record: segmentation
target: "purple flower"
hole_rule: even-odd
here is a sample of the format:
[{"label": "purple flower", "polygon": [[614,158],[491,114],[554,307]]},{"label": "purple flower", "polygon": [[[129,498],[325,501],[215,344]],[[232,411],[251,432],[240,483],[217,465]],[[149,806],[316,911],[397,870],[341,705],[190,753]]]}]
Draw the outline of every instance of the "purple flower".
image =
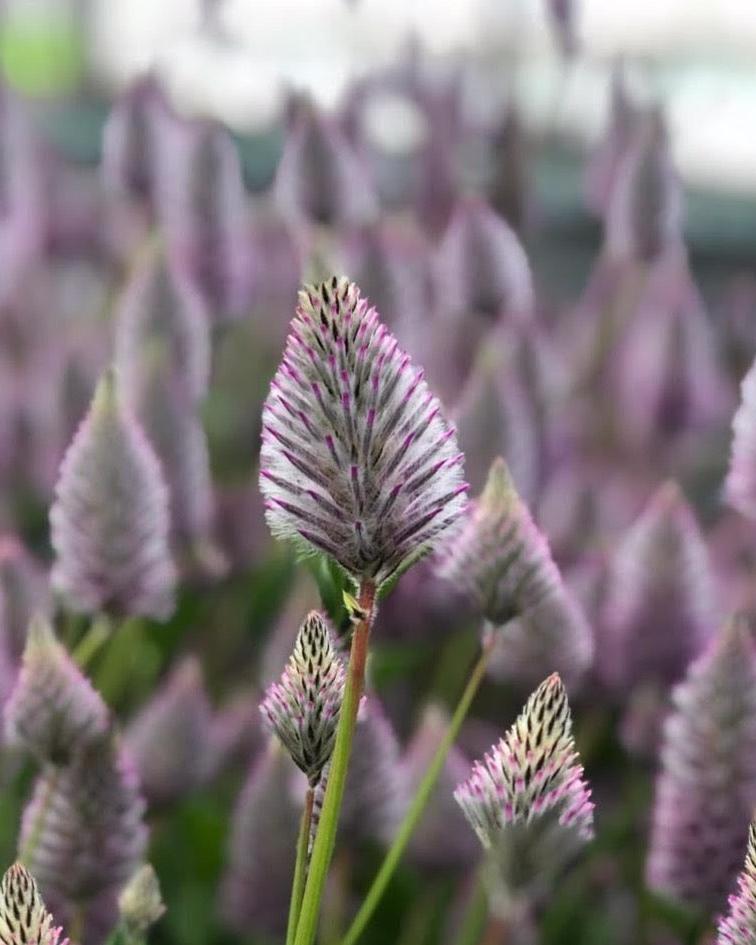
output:
[{"label": "purple flower", "polygon": [[5,732],[9,742],[22,745],[43,762],[64,763],[73,755],[103,736],[109,726],[109,712],[102,699],[76,665],[64,647],[56,640],[52,628],[45,618],[38,616],[31,621],[21,670],[4,710]]},{"label": "purple flower", "polygon": [[440,405],[424,383],[422,371],[416,369],[353,283],[336,279],[303,291],[284,356],[264,406],[260,485],[266,500],[266,518],[273,533],[329,555],[355,579],[372,579],[378,586],[432,548],[459,519],[466,505],[466,486],[462,480],[462,456],[457,449],[454,430],[442,416]]},{"label": "purple flower", "polygon": [[166,618],[172,610],[175,572],[168,545],[169,525],[168,496],[156,456],[117,390],[114,373],[109,371],[100,382],[91,405],[63,459],[50,516],[51,538],[56,557],[51,576],[53,585],[75,610],[89,612],[105,609],[123,613]]},{"label": "purple flower", "polygon": [[192,657],[187,657],[177,665],[155,695],[140,712],[127,729],[125,740],[144,792],[151,804],[166,804],[185,796],[206,782],[212,773],[212,763],[215,754],[211,743],[212,711],[204,685],[200,662]]},{"label": "purple flower", "polygon": [[485,849],[491,852],[502,872],[501,877],[509,887],[529,885],[540,877],[533,861],[538,860],[544,872],[553,872],[578,849],[593,838],[593,806],[590,788],[583,776],[572,733],[572,721],[566,693],[557,673],[546,679],[532,694],[512,727],[481,761],[475,762],[469,779],[458,786],[454,796]]},{"label": "purple flower", "polygon": [[311,611],[306,617],[299,630],[292,654],[279,682],[269,686],[260,709],[271,732],[277,735],[299,768],[306,774],[311,785],[317,784],[332,754],[345,683],[344,668],[333,642],[331,630],[325,617],[316,611]]},{"label": "purple flower", "polygon": [[737,618],[728,623],[721,634],[692,666],[683,682],[672,691],[673,710],[665,724],[646,872],[648,887],[671,898],[715,911],[722,907],[743,861],[747,829],[756,803],[756,658],[749,628]]},{"label": "purple flower", "polygon": [[610,571],[599,640],[599,659],[604,677],[613,685],[624,686],[655,679],[668,683],[678,681],[693,658],[698,655],[710,637],[713,618],[713,581],[706,548],[693,512],[676,484],[669,482],[658,490],[617,548]]},{"label": "purple flower", "polygon": [[717,945],[756,945],[756,823],[752,822],[749,828],[745,864],[738,878],[738,891],[729,897],[729,911],[727,916],[719,920]]},{"label": "purple flower", "polygon": [[61,939],[62,929],[53,925],[53,918],[46,908],[34,879],[27,869],[19,863],[15,863],[6,871],[0,884],[0,945],[68,945],[68,938]]},{"label": "purple flower", "polygon": [[275,201],[283,215],[294,224],[308,223],[337,227],[359,226],[372,221],[377,211],[377,202],[365,168],[334,119],[323,116],[310,102],[300,104],[287,132],[283,153],[278,166],[274,188]]},{"label": "purple flower", "polygon": [[132,767],[119,750],[112,736],[106,736],[79,752],[68,766],[61,768],[48,767],[38,778],[31,800],[24,813],[19,842],[32,873],[36,877],[49,901],[61,904],[64,911],[74,906],[87,906],[121,888],[141,862],[147,843],[147,831],[143,823],[144,805]]},{"label": "purple flower", "polygon": [[750,519],[756,519],[756,363],[755,361],[741,383],[741,403],[736,412],[732,423],[733,435],[729,469],[725,485],[725,493],[729,504]]},{"label": "purple flower", "polygon": [[449,311],[455,313],[478,313],[492,318],[502,312],[513,315],[530,316],[534,301],[531,271],[526,255],[517,237],[504,220],[491,210],[486,203],[477,198],[468,198],[459,202],[439,246],[436,260],[441,297]]}]

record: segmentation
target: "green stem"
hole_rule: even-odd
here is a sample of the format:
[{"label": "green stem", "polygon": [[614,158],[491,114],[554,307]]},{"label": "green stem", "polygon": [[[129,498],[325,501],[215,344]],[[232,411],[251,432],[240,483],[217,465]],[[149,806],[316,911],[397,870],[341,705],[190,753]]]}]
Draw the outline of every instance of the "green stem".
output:
[{"label": "green stem", "polygon": [[457,736],[485,673],[493,642],[493,636],[485,640],[481,654],[472,672],[446,731],[408,809],[379,870],[356,916],[340,945],[355,945],[371,918],[423,814],[442,769],[448,753]]},{"label": "green stem", "polygon": [[325,883],[335,844],[336,834],[359,705],[363,690],[369,638],[376,591],[374,583],[365,581],[361,584],[358,602],[362,612],[354,629],[347,677],[320,820],[313,848],[294,945],[312,945],[315,937]]},{"label": "green stem", "polygon": [[19,852],[18,857],[19,861],[29,866],[39,843],[45,824],[50,807],[57,785],[60,774],[60,769],[56,768],[49,771],[44,796],[41,801],[36,817],[30,829],[23,847]]},{"label": "green stem", "polygon": [[73,650],[72,657],[81,669],[85,669],[104,643],[111,635],[113,627],[110,618],[104,614],[99,614],[92,622],[84,635]]},{"label": "green stem", "polygon": [[314,787],[309,787],[306,794],[304,808],[300,824],[300,829],[297,843],[296,860],[292,888],[286,938],[286,945],[293,945],[302,903],[307,873],[307,862],[314,796]]}]

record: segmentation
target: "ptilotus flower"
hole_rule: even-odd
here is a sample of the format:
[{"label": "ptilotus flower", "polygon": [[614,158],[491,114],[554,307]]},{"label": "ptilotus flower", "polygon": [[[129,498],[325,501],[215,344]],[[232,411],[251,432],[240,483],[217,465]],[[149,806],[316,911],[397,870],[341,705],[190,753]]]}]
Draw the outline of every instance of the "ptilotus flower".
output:
[{"label": "ptilotus flower", "polygon": [[471,508],[459,537],[445,545],[439,563],[439,575],[470,596],[482,616],[502,634],[501,644],[504,660],[527,678],[555,666],[572,680],[587,668],[593,655],[592,635],[579,606],[566,588],[551,556],[546,538],[536,527],[527,508],[519,497],[503,460],[497,459],[492,465],[485,488]]},{"label": "ptilotus flower", "polygon": [[104,735],[109,723],[109,712],[102,699],[76,665],[67,651],[56,639],[51,626],[45,618],[38,616],[31,621],[21,669],[14,688],[4,708],[5,733],[9,742],[21,745],[43,762],[64,763],[74,754]]},{"label": "ptilotus flower", "polygon": [[756,656],[747,621],[736,619],[727,624],[721,634],[692,666],[686,677],[672,692],[673,711],[666,720],[646,871],[649,888],[672,898],[711,912],[721,909],[742,865],[748,828],[756,802]]},{"label": "ptilotus flower", "polygon": [[466,486],[462,479],[463,456],[457,449],[454,430],[442,416],[440,405],[425,385],[422,371],[415,368],[354,284],[334,278],[330,282],[303,290],[284,356],[264,407],[260,483],[266,502],[266,518],[273,533],[330,555],[354,580],[367,579],[381,585],[435,545],[459,519],[466,505]]},{"label": "ptilotus flower", "polygon": [[143,823],[144,805],[133,768],[112,737],[106,736],[78,753],[70,764],[62,768],[48,768],[38,777],[31,800],[24,813],[19,842],[30,870],[39,882],[46,897],[65,906],[90,904],[100,897],[118,891],[126,883],[142,860],[147,845],[147,831]]},{"label": "ptilotus flower", "polygon": [[654,494],[643,512],[618,546],[610,571],[599,638],[599,662],[606,679],[614,686],[627,686],[641,681],[658,680],[668,684],[679,680],[692,659],[699,654],[710,637],[713,619],[713,581],[707,551],[693,512],[675,483],[666,483]]},{"label": "ptilotus flower", "polygon": [[492,318],[502,312],[522,316],[530,315],[534,303],[531,271],[526,255],[516,235],[505,222],[478,198],[468,198],[458,204],[439,246],[437,257],[438,279],[442,285],[440,295],[448,309],[455,312],[476,312]]},{"label": "ptilotus flower", "polygon": [[118,904],[121,921],[129,938],[139,940],[143,939],[147,931],[159,920],[166,910],[163,902],[158,878],[153,867],[149,864],[143,864],[132,876],[118,897]]},{"label": "ptilotus flower", "polygon": [[732,424],[733,435],[729,468],[725,485],[725,492],[728,503],[750,519],[756,519],[756,360],[741,383],[741,402],[735,414]]},{"label": "ptilotus flower", "polygon": [[311,785],[317,784],[332,753],[345,683],[343,663],[334,646],[331,630],[325,617],[316,611],[311,611],[300,626],[292,654],[280,680],[269,687],[260,708],[271,732],[277,735],[299,768],[306,774]]},{"label": "ptilotus flower", "polygon": [[222,887],[222,911],[227,924],[246,935],[252,930],[275,938],[285,931],[297,837],[297,827],[301,813],[294,801],[291,789],[291,776],[296,770],[281,746],[275,743],[257,760],[239,797],[233,817],[227,868]]},{"label": "ptilotus flower", "polygon": [[[453,746],[449,752],[423,817],[413,835],[408,850],[408,856],[422,868],[443,871],[464,871],[472,869],[478,857],[478,846],[453,798],[453,790],[470,774],[470,764],[459,749]],[[437,706],[428,706],[402,757],[402,766],[406,783],[411,786],[419,783],[439,745],[448,725],[448,719],[444,711]]]},{"label": "ptilotus flower", "polygon": [[153,253],[134,272],[121,297],[116,314],[115,359],[120,381],[125,390],[135,392],[142,388],[145,363],[158,363],[179,377],[194,402],[199,402],[207,392],[210,369],[209,315],[201,296],[184,271]]},{"label": "ptilotus flower", "polygon": [[738,878],[738,891],[729,896],[729,913],[719,920],[717,945],[754,945],[756,941],[756,823],[752,822],[749,828],[745,864]]},{"label": "ptilotus flower", "polygon": [[499,876],[511,893],[551,878],[568,859],[593,837],[593,805],[589,786],[584,778],[572,734],[572,720],[565,690],[558,675],[553,673],[533,692],[512,727],[481,761],[475,762],[469,779],[458,786],[454,796],[499,871]]},{"label": "ptilotus flower", "polygon": [[53,918],[46,908],[34,879],[27,869],[19,863],[15,863],[6,871],[0,884],[0,944],[5,945],[67,945],[69,939],[61,939],[62,929],[53,925]]},{"label": "ptilotus flower", "polygon": [[187,272],[199,290],[209,310],[216,319],[234,318],[244,314],[248,290],[246,267],[246,203],[239,156],[230,134],[220,125],[207,121],[179,122],[171,135],[166,137],[160,156],[158,175],[158,214],[165,231],[169,255]]},{"label": "ptilotus flower", "polygon": [[212,711],[205,688],[200,663],[195,657],[188,657],[177,665],[153,697],[138,714],[126,731],[125,742],[140,780],[141,786],[149,802],[156,805],[169,803],[187,795],[205,783],[212,772],[213,747],[211,743]]},{"label": "ptilotus flower", "polygon": [[361,162],[334,119],[324,116],[311,103],[301,103],[287,131],[283,153],[278,166],[274,188],[275,200],[283,215],[294,224],[305,222],[333,227],[354,227],[370,222],[377,212],[377,204],[371,183]]},{"label": "ptilotus flower", "polygon": [[175,571],[168,546],[169,526],[168,495],[157,458],[129,409],[123,403],[116,386],[115,374],[111,370],[100,381],[91,405],[63,459],[50,516],[51,538],[56,557],[51,576],[52,584],[75,610],[88,612],[103,610],[164,618],[172,612]]},{"label": "ptilotus flower", "polygon": [[618,169],[606,220],[606,240],[608,251],[613,258],[651,263],[666,251],[679,248],[681,238],[682,196],[680,183],[671,159],[668,137],[663,117],[658,111],[652,111],[640,121],[633,144],[628,150]]}]

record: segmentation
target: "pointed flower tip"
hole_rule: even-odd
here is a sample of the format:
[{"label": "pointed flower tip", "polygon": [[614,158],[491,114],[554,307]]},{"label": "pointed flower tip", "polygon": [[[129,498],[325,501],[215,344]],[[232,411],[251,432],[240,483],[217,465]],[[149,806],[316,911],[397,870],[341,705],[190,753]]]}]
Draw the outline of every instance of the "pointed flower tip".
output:
[{"label": "pointed flower tip", "polygon": [[25,650],[26,654],[56,646],[57,640],[52,627],[50,623],[44,615],[39,613],[35,613],[30,622],[27,633],[27,640]]},{"label": "pointed flower tip", "polygon": [[282,361],[264,407],[260,486],[267,505],[267,519],[273,533],[329,555],[357,581],[368,579],[381,586],[422,554],[433,549],[462,516],[466,503],[461,462],[453,427],[447,422],[423,378],[354,283],[334,277],[330,281],[304,288]]},{"label": "pointed flower tip", "polygon": [[0,945],[67,945],[69,939],[61,939],[62,929],[53,926],[53,918],[46,909],[34,879],[27,869],[21,863],[15,863],[6,871],[0,884]]},{"label": "pointed flower tip", "polygon": [[738,879],[737,891],[729,897],[729,910],[726,916],[721,918],[718,926],[717,945],[753,945],[756,941],[756,821],[752,821],[749,827],[747,849],[744,867]]},{"label": "pointed flower tip", "polygon": [[572,721],[565,689],[558,674],[553,673],[532,693],[519,717],[499,743],[482,760],[475,763],[471,776],[456,789],[455,798],[486,849],[495,848],[514,825],[530,825],[550,815],[555,816],[555,842],[566,847],[585,844],[593,838],[593,805],[590,788],[583,776],[572,733]]},{"label": "pointed flower tip", "polygon": [[508,467],[505,460],[501,457],[497,457],[491,465],[483,492],[480,498],[480,502],[488,506],[496,507],[510,502],[517,497],[516,489]]},{"label": "pointed flower tip", "polygon": [[277,736],[298,766],[307,776],[311,784],[317,784],[332,754],[345,683],[344,667],[333,643],[332,632],[324,616],[316,611],[311,611],[300,626],[292,654],[279,682],[270,686],[260,707],[261,713],[271,732]]}]

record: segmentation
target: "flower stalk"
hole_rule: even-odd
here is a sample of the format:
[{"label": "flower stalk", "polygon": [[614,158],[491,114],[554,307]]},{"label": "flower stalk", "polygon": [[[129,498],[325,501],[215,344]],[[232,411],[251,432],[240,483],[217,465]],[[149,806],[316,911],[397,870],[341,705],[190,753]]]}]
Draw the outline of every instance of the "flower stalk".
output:
[{"label": "flower stalk", "polygon": [[307,875],[307,864],[310,832],[311,828],[314,797],[314,787],[308,787],[298,835],[296,860],[293,880],[286,939],[286,945],[293,945],[301,909]]}]

